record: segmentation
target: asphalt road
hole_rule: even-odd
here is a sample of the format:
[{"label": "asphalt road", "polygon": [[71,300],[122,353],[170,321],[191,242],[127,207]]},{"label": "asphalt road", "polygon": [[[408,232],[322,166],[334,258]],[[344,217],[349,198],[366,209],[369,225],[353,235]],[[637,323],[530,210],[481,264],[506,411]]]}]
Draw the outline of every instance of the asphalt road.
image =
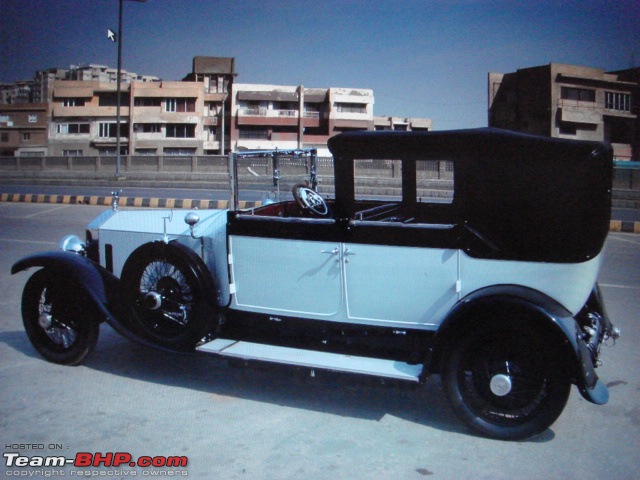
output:
[{"label": "asphalt road", "polygon": [[188,466],[161,470],[182,478],[225,479],[544,479],[558,478],[588,480],[640,478],[640,329],[638,322],[640,302],[640,234],[610,234],[600,280],[610,316],[623,333],[615,347],[604,347],[599,375],[609,385],[611,397],[608,404],[600,407],[584,401],[574,387],[565,411],[551,429],[525,442],[502,442],[476,437],[461,425],[445,403],[438,376],[430,379],[424,387],[412,388],[391,384],[382,385],[366,378],[326,373],[312,378],[287,368],[243,368],[206,355],[182,356],[160,352],[131,343],[103,325],[97,349],[81,367],[63,367],[43,361],[28,342],[21,323],[20,295],[28,274],[9,275],[10,266],[28,253],[55,248],[57,240],[66,233],[83,234],[85,224],[105,208],[74,205],[0,203],[0,435],[2,443],[4,479],[16,472],[31,472],[31,478],[45,478],[45,471],[58,470],[67,477],[81,473],[97,475],[91,478],[126,478],[155,470],[128,468],[76,468],[6,467],[8,453],[17,452],[25,456],[65,456],[72,459],[79,452],[95,453],[122,452],[139,456],[187,456]]}]

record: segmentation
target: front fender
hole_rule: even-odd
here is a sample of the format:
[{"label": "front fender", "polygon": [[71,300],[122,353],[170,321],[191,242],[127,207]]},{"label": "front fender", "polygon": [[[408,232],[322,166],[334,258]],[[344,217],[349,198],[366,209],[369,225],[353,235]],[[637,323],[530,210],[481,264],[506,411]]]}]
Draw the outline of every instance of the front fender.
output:
[{"label": "front fender", "polygon": [[21,259],[12,266],[11,273],[15,274],[33,267],[41,267],[52,271],[62,279],[79,288],[86,294],[101,316],[101,321],[108,320],[114,316],[107,306],[117,304],[114,297],[118,295],[118,279],[99,265],[88,259],[75,253],[60,251],[49,251],[34,254]]},{"label": "front fender", "polygon": [[554,338],[567,356],[568,363],[580,392],[585,399],[595,404],[605,404],[609,397],[607,388],[597,375],[586,344],[582,337],[579,325],[569,311],[553,299],[536,290],[513,285],[501,285],[482,289],[472,293],[459,301],[438,329],[434,338],[434,360],[439,359],[448,342],[456,336],[457,332],[463,333],[473,328],[483,328],[483,320],[488,327],[493,317],[498,318],[515,312],[524,313],[540,327]]},{"label": "front fender", "polygon": [[118,278],[98,264],[93,261],[74,253],[61,251],[49,251],[34,254],[21,259],[12,266],[11,273],[15,274],[33,267],[38,267],[46,269],[57,275],[71,286],[80,289],[91,303],[89,310],[91,306],[98,316],[100,321],[105,321],[120,334],[131,340],[144,345],[174,352],[174,350],[158,346],[139,335],[132,323],[130,314],[121,298],[121,283]]}]

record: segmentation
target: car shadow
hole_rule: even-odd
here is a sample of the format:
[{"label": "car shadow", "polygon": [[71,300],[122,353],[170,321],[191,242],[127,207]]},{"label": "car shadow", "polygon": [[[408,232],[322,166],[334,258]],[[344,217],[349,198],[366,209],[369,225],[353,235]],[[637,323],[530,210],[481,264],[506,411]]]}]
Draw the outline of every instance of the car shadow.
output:
[{"label": "car shadow", "polygon": [[[414,423],[444,431],[473,435],[457,418],[445,400],[439,376],[432,376],[422,385],[345,373],[316,370],[311,374],[312,369],[262,363],[228,360],[205,353],[180,354],[162,351],[130,342],[103,324],[97,348],[82,364],[87,368],[140,381],[198,391],[216,395],[279,405],[345,417],[379,421],[387,414]],[[0,332],[0,341],[29,357],[41,358],[31,345],[23,331]],[[552,430],[548,430],[524,442],[541,443],[551,441],[555,436]]]}]

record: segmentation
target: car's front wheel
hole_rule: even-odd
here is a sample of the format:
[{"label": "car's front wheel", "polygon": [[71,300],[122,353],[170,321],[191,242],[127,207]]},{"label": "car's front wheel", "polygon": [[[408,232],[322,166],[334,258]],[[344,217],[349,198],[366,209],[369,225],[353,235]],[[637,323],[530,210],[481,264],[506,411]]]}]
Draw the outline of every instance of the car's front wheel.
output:
[{"label": "car's front wheel", "polygon": [[89,353],[95,348],[99,333],[99,322],[83,309],[86,305],[82,300],[81,292],[73,292],[73,287],[48,271],[44,269],[36,272],[28,280],[23,291],[22,302],[22,313],[24,326],[28,337],[35,348],[45,359],[54,363],[69,365],[76,365],[82,362]]},{"label": "car's front wheel", "polygon": [[558,418],[567,402],[571,384],[555,351],[540,338],[507,329],[494,329],[466,336],[453,345],[445,359],[442,371],[443,385],[448,399],[454,410],[466,425],[482,435],[503,440],[515,440],[527,438],[546,430]]}]

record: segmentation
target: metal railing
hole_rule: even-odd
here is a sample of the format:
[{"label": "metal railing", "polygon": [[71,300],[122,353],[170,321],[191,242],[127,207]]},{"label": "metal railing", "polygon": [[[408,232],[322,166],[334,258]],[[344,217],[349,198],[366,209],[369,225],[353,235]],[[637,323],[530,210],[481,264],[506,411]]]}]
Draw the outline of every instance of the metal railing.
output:
[{"label": "metal railing", "polygon": [[[105,176],[115,172],[116,156],[45,156],[35,157],[1,156],[0,161],[0,176],[9,174],[16,175],[23,173],[27,176],[37,174],[45,177],[47,172],[81,176],[98,173]],[[127,155],[122,157],[122,172],[153,173],[193,173],[228,174],[228,156],[161,156]],[[613,188],[640,191],[640,162],[624,161],[615,161]],[[397,162],[386,160],[359,161],[356,170],[360,177],[397,178],[399,173]],[[427,163],[420,173],[421,178],[450,180],[452,172],[451,163],[439,165]],[[320,175],[327,177],[333,176],[333,157],[318,157],[318,171]],[[294,170],[301,167],[294,158],[290,164],[283,164],[282,169],[290,168]],[[269,167],[268,162],[255,159],[255,166],[267,170]]]}]

